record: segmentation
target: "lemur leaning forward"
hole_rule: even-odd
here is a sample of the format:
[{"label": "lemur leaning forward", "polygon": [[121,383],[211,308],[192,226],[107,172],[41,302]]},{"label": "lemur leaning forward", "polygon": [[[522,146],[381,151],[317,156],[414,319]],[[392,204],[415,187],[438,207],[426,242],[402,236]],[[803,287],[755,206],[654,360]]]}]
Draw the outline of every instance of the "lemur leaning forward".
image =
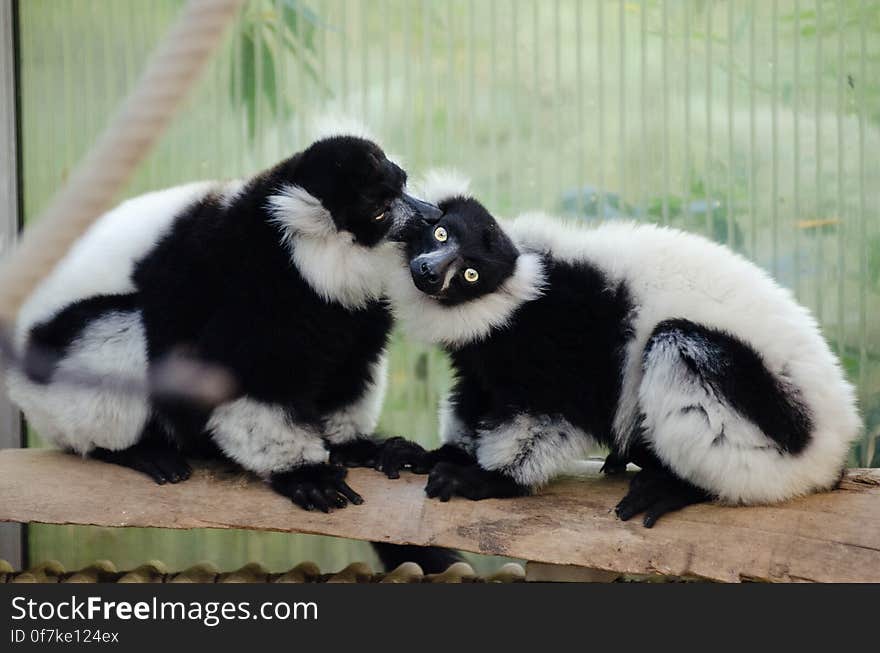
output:
[{"label": "lemur leaning forward", "polygon": [[[331,454],[345,462],[347,449],[375,428],[385,386],[385,347],[393,319],[382,293],[389,263],[396,260],[390,241],[405,222],[440,212],[404,193],[406,175],[374,142],[356,136],[332,135],[245,182],[198,182],[130,199],[98,219],[24,304],[16,324],[16,345],[25,361],[24,372],[10,371],[8,390],[38,433],[61,448],[140,470],[160,483],[184,481],[191,471],[182,455],[205,444],[269,481],[272,487],[304,508],[329,510],[362,500],[345,482],[345,467],[328,462]],[[178,353],[230,371],[238,392],[223,405],[207,408],[167,396],[115,391],[113,387],[74,386],[60,381],[64,371],[88,370],[109,380],[138,379],[145,387],[158,364]]]},{"label": "lemur leaning forward", "polygon": [[567,224],[534,213],[501,225],[466,191],[466,182],[435,174],[423,196],[439,204],[444,216],[434,224],[413,225],[405,237],[404,260],[391,278],[390,293],[395,312],[410,336],[441,344],[450,355],[456,380],[441,416],[443,448],[424,454],[413,443],[390,443],[379,465],[393,476],[403,466],[429,473],[427,495],[445,500],[455,495],[476,499],[522,495],[543,484],[597,441],[611,448],[606,471],[620,470],[630,460],[641,467],[616,511],[624,521],[642,512],[649,528],[664,513],[713,498],[732,505],[773,502],[834,486],[840,477],[849,447],[861,428],[853,391],[811,314],[759,268],[728,249],[696,235],[658,226],[614,223],[593,228]]}]

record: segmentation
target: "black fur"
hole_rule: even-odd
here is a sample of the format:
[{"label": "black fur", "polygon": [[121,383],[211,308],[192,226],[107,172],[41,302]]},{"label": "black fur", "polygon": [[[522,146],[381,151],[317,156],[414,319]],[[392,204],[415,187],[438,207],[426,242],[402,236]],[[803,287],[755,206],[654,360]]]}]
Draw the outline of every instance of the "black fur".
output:
[{"label": "black fur", "polygon": [[[520,414],[559,416],[613,449],[603,469],[608,473],[621,473],[631,461],[642,467],[617,510],[623,520],[646,510],[645,525],[650,527],[663,513],[710,498],[708,493],[676,477],[655,455],[636,432],[628,452],[617,451],[612,426],[620,397],[625,348],[634,336],[632,322],[637,310],[625,284],[612,281],[589,263],[567,263],[544,257],[546,285],[542,296],[519,307],[504,328],[497,328],[480,341],[447,347],[456,377],[449,399],[466,433],[459,435],[462,447],[478,447],[479,430],[508,422]],[[753,348],[730,335],[681,319],[659,323],[644,355],[662,338],[680,344],[681,355],[692,372],[728,403],[775,441],[781,453],[797,454],[807,445],[812,421],[795,390],[771,374]],[[512,274],[518,252],[487,211],[472,199],[455,198],[440,205],[446,213],[439,223],[450,237],[443,242],[434,235],[435,226],[422,226],[419,234],[409,234],[407,244],[414,284],[442,304],[460,304],[495,291]],[[407,464],[417,469],[436,463],[428,484],[428,494],[445,500],[456,494],[474,499],[515,494],[512,479],[501,480],[499,471],[479,473],[477,465],[441,463],[431,453],[408,450],[389,465],[393,470]],[[458,273],[448,291],[437,291],[429,275],[412,262],[449,248],[455,255],[431,258],[448,265],[470,266],[479,271],[480,282],[467,285]],[[692,357],[688,352],[700,351],[706,356]]]},{"label": "black fur", "polygon": [[[298,185],[317,198],[328,211],[337,228],[352,233],[357,243],[372,247],[388,234],[392,220],[380,217],[403,192],[406,175],[371,142],[349,136],[322,140],[249,181],[228,207],[212,194],[200,199],[177,216],[166,234],[135,266],[132,277],[136,292],[124,295],[98,296],[75,302],[30,331],[28,374],[47,382],[59,360],[90,321],[113,311],[140,310],[146,334],[148,359],[151,369],[171,354],[181,353],[226,369],[235,377],[239,395],[284,407],[299,423],[320,424],[323,417],[360,399],[370,380],[371,368],[386,345],[393,318],[385,301],[376,299],[357,311],[325,300],[312,289],[293,264],[283,230],[268,207],[268,198],[287,185]],[[181,449],[203,444],[210,408],[163,396],[153,396],[151,425],[158,424]],[[142,446],[137,453],[138,460],[154,448]],[[143,436],[145,442],[152,435],[147,428]],[[127,458],[119,451],[115,463]]]},{"label": "black fur", "polygon": [[456,552],[438,547],[424,547],[413,545],[401,545],[373,542],[372,545],[384,567],[387,571],[391,571],[405,562],[416,562],[422,569],[425,574],[435,574],[445,572],[450,565],[463,560],[462,556]]},{"label": "black fur", "polygon": [[462,414],[470,424],[503,422],[519,413],[542,415],[561,415],[572,424],[606,444],[612,444],[612,422],[621,391],[621,372],[625,345],[633,335],[630,320],[633,307],[626,286],[613,284],[596,269],[586,264],[573,265],[546,260],[547,290],[540,298],[524,304],[516,311],[507,328],[496,330],[485,340],[450,349],[451,360],[458,379],[452,399],[457,402],[464,398]]},{"label": "black fur", "polygon": [[114,295],[98,295],[73,302],[57,313],[50,319],[36,325],[31,329],[25,351],[24,362],[24,371],[31,380],[37,383],[48,383],[61,359],[63,359],[73,341],[78,337],[89,323],[101,317],[114,313],[135,311],[138,307],[136,294],[116,294]]},{"label": "black fur", "polygon": [[[654,330],[644,352],[646,361],[658,343],[664,342],[675,347],[691,373],[739,413],[750,420],[769,438],[775,441],[780,451],[790,454],[797,454],[803,451],[809,441],[812,428],[812,419],[807,409],[799,400],[795,388],[786,386],[767,369],[762,358],[752,347],[730,334],[683,319],[674,319],[660,322]],[[694,350],[701,352],[699,358],[692,355]]]},{"label": "black fur", "polygon": [[[436,297],[439,302],[448,305],[458,304],[495,291],[514,271],[517,254],[516,247],[487,211],[475,200],[468,198],[455,198],[440,203],[439,208],[446,213],[439,221],[431,223],[428,228],[421,228],[418,222],[411,222],[412,227],[405,236],[406,250],[412,263],[413,282],[421,290]],[[438,267],[415,263],[418,256],[431,253],[448,253],[448,258]],[[440,290],[446,270],[451,265],[455,265],[456,272],[446,290]],[[475,269],[480,277],[474,282],[469,281],[464,277],[467,269]],[[447,241],[439,241],[436,237],[438,227],[444,229],[448,237]]]},{"label": "black fur", "polygon": [[[371,219],[401,193],[405,174],[387,160],[373,144],[355,139],[331,139],[284,162],[253,180],[228,210],[222,209],[217,198],[208,198],[190,208],[150,254],[138,263],[133,276],[142,302],[150,361],[156,361],[182,347],[189,354],[232,371],[243,395],[256,400],[284,406],[299,422],[312,423],[360,398],[370,379],[370,368],[385,347],[393,320],[385,301],[373,301],[360,311],[324,301],[306,282],[291,261],[280,230],[267,210],[267,198],[286,183],[302,186],[329,207],[337,224],[352,231],[363,244],[374,244],[388,230]],[[178,433],[190,438],[201,430],[208,415],[196,407],[168,406],[161,402],[155,408],[164,421],[175,425]]]},{"label": "black fur", "polygon": [[192,470],[180,451],[169,443],[167,435],[158,423],[151,419],[145,427],[141,438],[135,445],[123,450],[115,451],[99,448],[93,449],[90,455],[99,460],[131,468],[148,475],[158,484],[181,482],[189,478]]},{"label": "black fur", "polygon": [[452,496],[460,496],[473,500],[522,496],[529,494],[530,489],[518,483],[504,473],[484,469],[479,464],[461,465],[445,462],[440,462],[431,470],[425,490],[428,497],[438,498],[443,502],[449,501]]}]

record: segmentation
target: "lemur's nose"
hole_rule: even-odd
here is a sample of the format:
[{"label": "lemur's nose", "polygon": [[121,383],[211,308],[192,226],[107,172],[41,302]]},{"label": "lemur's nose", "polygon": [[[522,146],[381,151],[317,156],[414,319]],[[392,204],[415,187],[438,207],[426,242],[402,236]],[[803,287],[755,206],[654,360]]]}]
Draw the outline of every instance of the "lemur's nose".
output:
[{"label": "lemur's nose", "polygon": [[419,271],[425,279],[427,281],[431,283],[436,283],[440,279],[436,273],[427,262],[422,262],[419,267]]}]

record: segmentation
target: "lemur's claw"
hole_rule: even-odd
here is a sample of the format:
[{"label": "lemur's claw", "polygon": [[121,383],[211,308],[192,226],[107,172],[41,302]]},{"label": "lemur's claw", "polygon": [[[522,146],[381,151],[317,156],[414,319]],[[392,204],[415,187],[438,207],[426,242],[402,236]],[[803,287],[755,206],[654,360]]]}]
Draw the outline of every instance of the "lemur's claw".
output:
[{"label": "lemur's claw", "polygon": [[639,514],[644,513],[643,524],[646,528],[652,528],[661,516],[667,513],[679,510],[686,506],[711,500],[711,496],[703,490],[665,470],[643,469],[633,477],[627,495],[616,505],[615,512],[622,521],[626,521]]},{"label": "lemur's claw", "polygon": [[363,503],[363,498],[344,481],[348,471],[340,465],[322,463],[298,467],[286,472],[272,474],[269,481],[272,488],[280,494],[289,498],[297,505],[306,510],[319,510],[328,513],[334,509],[346,507],[349,503],[359,505]]}]

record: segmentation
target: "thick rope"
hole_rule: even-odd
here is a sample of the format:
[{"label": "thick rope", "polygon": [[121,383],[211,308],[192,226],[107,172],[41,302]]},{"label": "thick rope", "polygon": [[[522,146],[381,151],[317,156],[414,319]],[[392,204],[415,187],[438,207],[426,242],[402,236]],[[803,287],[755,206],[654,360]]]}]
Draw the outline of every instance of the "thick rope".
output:
[{"label": "thick rope", "polygon": [[107,129],[39,219],[25,231],[18,245],[0,265],[0,324],[12,325],[23,302],[92,223],[110,207],[117,194],[126,184],[137,167],[160,137],[221,41],[226,29],[246,0],[189,0],[180,17],[156,50],[139,82]]}]

